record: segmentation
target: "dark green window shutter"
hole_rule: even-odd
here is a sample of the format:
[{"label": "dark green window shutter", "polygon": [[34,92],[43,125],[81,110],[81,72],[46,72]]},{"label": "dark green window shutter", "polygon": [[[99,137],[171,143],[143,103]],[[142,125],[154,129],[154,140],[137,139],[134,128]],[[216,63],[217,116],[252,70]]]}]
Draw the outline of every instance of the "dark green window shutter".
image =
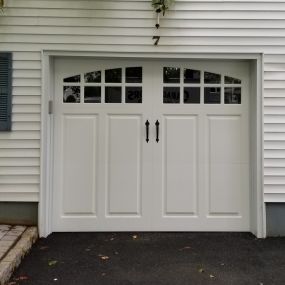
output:
[{"label": "dark green window shutter", "polygon": [[12,104],[11,99],[12,88],[11,83],[12,85],[12,54],[10,53],[0,53],[0,131],[10,131],[11,129],[11,110]]}]

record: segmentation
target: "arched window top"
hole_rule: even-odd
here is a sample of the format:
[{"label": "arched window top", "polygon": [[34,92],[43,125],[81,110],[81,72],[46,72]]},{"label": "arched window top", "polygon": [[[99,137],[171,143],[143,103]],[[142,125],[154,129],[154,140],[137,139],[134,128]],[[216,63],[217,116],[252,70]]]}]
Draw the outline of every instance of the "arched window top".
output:
[{"label": "arched window top", "polygon": [[241,80],[233,77],[227,76],[226,75],[224,79],[226,85],[227,84],[241,84]]},{"label": "arched window top", "polygon": [[[106,83],[142,83],[142,67],[138,66],[139,67],[135,66],[136,67],[126,67],[124,71],[123,68],[118,68],[106,69],[90,71],[84,73],[84,83],[102,83],[103,80],[105,84]],[[80,83],[81,81],[81,75],[72,75],[74,76],[69,76],[64,78],[63,81],[65,83]],[[104,75],[104,81],[103,78],[103,73]]]},{"label": "arched window top", "polygon": [[76,75],[72,76],[64,78],[64,79],[63,81],[67,83],[79,83],[81,79],[81,76],[79,75]]},{"label": "arched window top", "polygon": [[94,72],[89,72],[84,74],[84,82],[87,83],[101,83],[101,71],[92,71]]}]

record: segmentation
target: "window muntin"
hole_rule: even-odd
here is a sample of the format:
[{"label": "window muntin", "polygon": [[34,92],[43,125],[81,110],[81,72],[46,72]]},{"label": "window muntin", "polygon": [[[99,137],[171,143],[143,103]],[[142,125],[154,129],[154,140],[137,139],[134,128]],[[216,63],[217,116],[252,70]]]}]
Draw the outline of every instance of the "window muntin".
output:
[{"label": "window muntin", "polygon": [[195,69],[190,66],[188,67],[171,66],[173,67],[163,67],[163,104],[219,104],[241,104],[241,100],[242,94],[241,90],[242,80],[228,75]]},{"label": "window muntin", "polygon": [[63,78],[63,103],[94,103],[98,104],[107,103],[112,103],[141,104],[143,101],[143,68],[140,66],[136,66],[132,67],[118,68],[95,70],[86,72],[82,74],[67,77]]}]

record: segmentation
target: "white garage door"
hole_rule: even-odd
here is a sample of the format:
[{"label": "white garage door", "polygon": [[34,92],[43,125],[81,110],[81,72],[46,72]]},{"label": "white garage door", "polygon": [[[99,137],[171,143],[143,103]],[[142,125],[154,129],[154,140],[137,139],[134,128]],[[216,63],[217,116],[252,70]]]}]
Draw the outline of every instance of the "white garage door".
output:
[{"label": "white garage door", "polygon": [[105,60],[57,59],[55,63],[54,134],[53,213],[53,231],[124,231],[128,230],[157,231],[249,231],[249,122],[248,117],[249,95],[248,87],[249,75],[247,62],[181,61]]}]

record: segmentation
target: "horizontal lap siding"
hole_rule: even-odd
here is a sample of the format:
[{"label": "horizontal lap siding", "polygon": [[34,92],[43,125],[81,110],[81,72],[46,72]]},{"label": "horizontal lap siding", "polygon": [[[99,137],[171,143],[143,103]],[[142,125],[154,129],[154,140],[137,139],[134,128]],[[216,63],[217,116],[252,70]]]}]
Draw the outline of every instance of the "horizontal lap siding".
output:
[{"label": "horizontal lap siding", "polygon": [[12,132],[0,133],[0,201],[12,200],[19,201],[38,201],[40,173],[40,138],[41,86],[41,67],[40,52],[19,52],[13,52],[13,75],[12,92],[13,96],[12,101]]},{"label": "horizontal lap siding", "polygon": [[[162,52],[181,53],[185,52],[250,53],[265,53],[264,74],[264,120],[265,174],[264,181],[266,194],[285,193],[285,40],[285,1],[245,0],[201,0],[197,1],[177,0],[173,8],[161,20],[161,29],[155,30],[155,13],[151,10],[150,1],[144,0],[132,1],[36,0],[5,0],[8,6],[4,11],[4,16],[0,16],[0,51],[13,51],[13,99],[12,133],[0,133],[0,200],[26,200],[36,201],[39,188],[40,158],[41,50],[46,49],[75,51],[148,52]],[[158,47],[153,46],[152,35],[161,35]]]},{"label": "horizontal lap siding", "polygon": [[264,81],[265,79],[264,88],[264,111],[265,115],[264,126],[264,140],[265,156],[264,165],[264,187],[265,195],[269,195],[271,197],[285,193],[285,82],[285,55],[279,54],[267,54],[264,58]]}]

